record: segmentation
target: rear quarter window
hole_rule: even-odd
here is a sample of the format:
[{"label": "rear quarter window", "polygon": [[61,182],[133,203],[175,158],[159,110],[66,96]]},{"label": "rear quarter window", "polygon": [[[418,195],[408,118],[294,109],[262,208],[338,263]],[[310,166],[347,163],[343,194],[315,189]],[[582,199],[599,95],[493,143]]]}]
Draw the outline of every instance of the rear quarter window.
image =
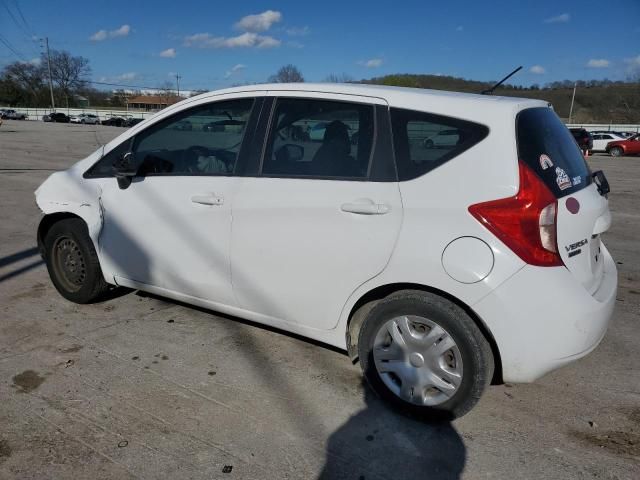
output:
[{"label": "rear quarter window", "polygon": [[553,110],[547,107],[524,109],[518,114],[516,122],[518,153],[520,160],[525,162],[544,182],[554,194],[558,198],[577,192],[591,183],[591,172],[573,136]]},{"label": "rear quarter window", "polygon": [[483,140],[489,134],[489,129],[483,125],[450,117],[405,109],[391,108],[391,117],[393,141],[399,181],[411,180],[423,175],[454,158]]}]

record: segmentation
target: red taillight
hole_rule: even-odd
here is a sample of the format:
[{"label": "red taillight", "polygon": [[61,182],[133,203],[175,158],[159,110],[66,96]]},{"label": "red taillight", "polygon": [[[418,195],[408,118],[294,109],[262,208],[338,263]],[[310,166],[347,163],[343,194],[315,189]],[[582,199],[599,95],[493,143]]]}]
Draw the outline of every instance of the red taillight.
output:
[{"label": "red taillight", "polygon": [[518,193],[513,197],[489,201],[469,206],[469,212],[513,251],[526,263],[537,266],[563,266],[562,258],[558,255],[556,236],[557,200],[550,190],[546,186],[526,164],[519,162],[520,187]]}]

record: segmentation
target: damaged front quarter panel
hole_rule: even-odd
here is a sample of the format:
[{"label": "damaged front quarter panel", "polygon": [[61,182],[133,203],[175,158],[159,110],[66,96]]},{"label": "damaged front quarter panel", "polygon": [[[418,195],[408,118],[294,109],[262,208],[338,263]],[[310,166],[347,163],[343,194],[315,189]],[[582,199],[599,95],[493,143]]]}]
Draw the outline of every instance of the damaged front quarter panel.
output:
[{"label": "damaged front quarter panel", "polygon": [[99,236],[102,228],[103,216],[101,201],[102,190],[98,182],[86,181],[82,175],[87,163],[91,164],[102,155],[102,147],[91,155],[68,170],[54,173],[45,180],[35,192],[36,202],[41,211],[46,215],[65,213],[76,215],[84,220],[88,228],[89,234],[97,250]]}]

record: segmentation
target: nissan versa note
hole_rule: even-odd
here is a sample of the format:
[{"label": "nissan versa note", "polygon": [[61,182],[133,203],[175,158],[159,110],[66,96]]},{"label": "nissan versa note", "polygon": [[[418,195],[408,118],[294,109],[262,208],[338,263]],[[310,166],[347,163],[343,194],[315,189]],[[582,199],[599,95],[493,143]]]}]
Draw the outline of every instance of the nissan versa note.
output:
[{"label": "nissan versa note", "polygon": [[[64,172],[53,173],[36,191],[37,203],[44,214],[36,236],[54,286],[68,300],[79,303],[95,302],[113,285],[134,288],[255,321],[345,349],[353,361],[359,361],[367,381],[380,396],[409,414],[427,419],[460,417],[474,406],[490,381],[529,382],[592,351],[603,337],[612,314],[617,290],[616,266],[600,237],[612,224],[607,199],[608,185],[602,172],[591,173],[572,136],[547,102],[534,100],[362,85],[281,84],[248,86],[207,93],[169,107],[132,128]],[[429,148],[424,141],[443,132],[457,140]],[[321,128],[322,137],[309,134]]]}]

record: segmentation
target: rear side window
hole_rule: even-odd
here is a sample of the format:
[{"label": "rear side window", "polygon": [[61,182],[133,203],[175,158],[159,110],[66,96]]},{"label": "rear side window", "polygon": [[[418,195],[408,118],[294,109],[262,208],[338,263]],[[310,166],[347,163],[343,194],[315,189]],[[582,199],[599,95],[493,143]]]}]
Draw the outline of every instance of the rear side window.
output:
[{"label": "rear side window", "polygon": [[559,198],[578,191],[591,183],[591,177],[589,169],[579,148],[573,136],[552,109],[545,107],[525,109],[519,113],[517,119],[517,138],[519,159],[527,164],[545,183],[550,190]]},{"label": "rear side window", "polygon": [[486,126],[471,122],[444,116],[409,110],[392,108],[391,113],[394,146],[399,180],[404,181],[416,178],[445,163],[478,143],[488,135],[489,130]]},{"label": "rear side window", "polygon": [[261,174],[265,176],[286,177],[337,179],[364,179],[368,177],[374,134],[373,106],[347,102],[310,99],[280,98],[277,102],[271,125],[271,129]]}]

